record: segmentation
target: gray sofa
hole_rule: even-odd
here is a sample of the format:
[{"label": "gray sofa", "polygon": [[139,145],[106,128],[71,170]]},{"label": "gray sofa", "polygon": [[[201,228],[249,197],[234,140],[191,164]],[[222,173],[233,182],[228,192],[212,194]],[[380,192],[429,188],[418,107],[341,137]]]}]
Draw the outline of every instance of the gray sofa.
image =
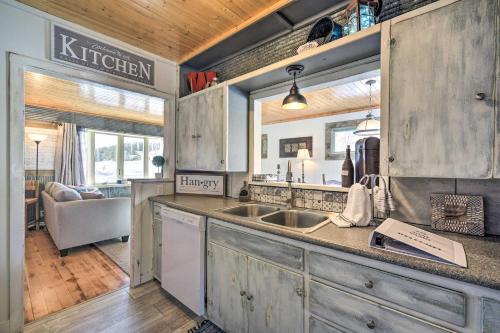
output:
[{"label": "gray sofa", "polygon": [[130,234],[131,224],[131,203],[130,198],[89,199],[85,200],[79,199],[68,201],[56,201],[53,196],[43,190],[42,195],[45,211],[45,221],[48,231],[59,251],[61,256],[65,256],[70,248],[110,239],[122,237],[122,241],[127,241]]}]

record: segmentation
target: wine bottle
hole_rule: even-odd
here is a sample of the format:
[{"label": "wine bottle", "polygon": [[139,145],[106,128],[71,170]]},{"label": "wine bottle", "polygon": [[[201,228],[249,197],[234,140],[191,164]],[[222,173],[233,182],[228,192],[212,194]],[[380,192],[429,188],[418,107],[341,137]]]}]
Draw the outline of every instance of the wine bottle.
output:
[{"label": "wine bottle", "polygon": [[348,188],[352,186],[354,181],[354,167],[351,158],[350,147],[351,146],[347,145],[346,152],[346,156],[342,166],[341,181],[342,187],[344,187]]}]

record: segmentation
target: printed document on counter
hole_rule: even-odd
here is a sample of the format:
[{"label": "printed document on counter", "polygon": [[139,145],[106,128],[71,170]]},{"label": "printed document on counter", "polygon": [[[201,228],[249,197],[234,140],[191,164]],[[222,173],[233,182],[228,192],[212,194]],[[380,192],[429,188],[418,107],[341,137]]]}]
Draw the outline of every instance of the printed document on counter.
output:
[{"label": "printed document on counter", "polygon": [[467,268],[467,261],[464,249],[462,244],[402,222],[391,218],[388,218],[370,234],[369,243],[371,247],[379,248],[420,258],[436,261],[442,263],[461,266]]}]

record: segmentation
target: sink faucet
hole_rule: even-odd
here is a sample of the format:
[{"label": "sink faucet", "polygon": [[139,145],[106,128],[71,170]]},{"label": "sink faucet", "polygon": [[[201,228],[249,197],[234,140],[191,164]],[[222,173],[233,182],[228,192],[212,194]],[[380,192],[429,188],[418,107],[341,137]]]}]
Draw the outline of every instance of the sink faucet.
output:
[{"label": "sink faucet", "polygon": [[288,208],[293,208],[293,194],[292,185],[293,177],[291,169],[291,162],[290,159],[288,162],[288,166],[286,176],[286,181],[288,184],[289,196],[287,199]]}]

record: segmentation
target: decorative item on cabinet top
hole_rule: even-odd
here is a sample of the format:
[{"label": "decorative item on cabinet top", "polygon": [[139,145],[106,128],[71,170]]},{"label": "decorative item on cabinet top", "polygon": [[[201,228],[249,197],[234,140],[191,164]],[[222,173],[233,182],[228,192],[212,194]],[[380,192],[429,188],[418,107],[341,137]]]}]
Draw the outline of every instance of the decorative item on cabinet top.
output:
[{"label": "decorative item on cabinet top", "polygon": [[305,51],[319,46],[342,37],[342,26],[333,21],[330,17],[326,16],[319,19],[313,26],[310,30],[306,43],[302,45],[297,49],[297,53],[299,54]]},{"label": "decorative item on cabinet top", "polygon": [[352,34],[375,25],[377,19],[380,14],[382,7],[382,0],[352,0],[345,10],[343,20],[343,34],[344,36]]},{"label": "decorative item on cabinet top", "polygon": [[204,89],[214,85],[218,84],[217,73],[213,71],[209,71],[205,72],[190,72],[186,74],[187,80],[188,85],[190,93],[193,93]]},{"label": "decorative item on cabinet top", "polygon": [[447,231],[480,236],[484,236],[485,232],[484,221],[484,210],[483,197],[479,196],[444,194],[431,194],[430,200],[431,202],[431,218],[432,220],[431,227],[436,230]]}]

